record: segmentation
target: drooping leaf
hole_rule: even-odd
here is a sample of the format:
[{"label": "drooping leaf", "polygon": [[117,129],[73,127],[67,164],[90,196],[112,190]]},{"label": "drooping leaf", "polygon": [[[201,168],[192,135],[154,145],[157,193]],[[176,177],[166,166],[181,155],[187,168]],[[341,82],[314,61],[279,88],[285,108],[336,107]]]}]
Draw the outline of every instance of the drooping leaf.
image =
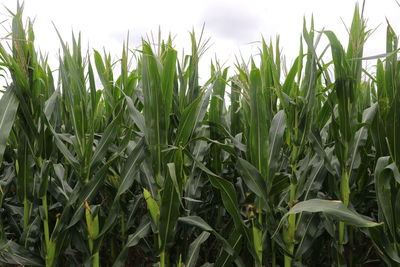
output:
[{"label": "drooping leaf", "polygon": [[292,208],[283,216],[279,225],[281,225],[287,217],[291,214],[295,214],[303,212],[309,212],[313,213],[317,212],[321,212],[349,225],[360,227],[375,227],[381,225],[381,223],[377,223],[367,219],[359,214],[345,207],[341,201],[333,200],[312,199],[304,201],[298,203]]}]

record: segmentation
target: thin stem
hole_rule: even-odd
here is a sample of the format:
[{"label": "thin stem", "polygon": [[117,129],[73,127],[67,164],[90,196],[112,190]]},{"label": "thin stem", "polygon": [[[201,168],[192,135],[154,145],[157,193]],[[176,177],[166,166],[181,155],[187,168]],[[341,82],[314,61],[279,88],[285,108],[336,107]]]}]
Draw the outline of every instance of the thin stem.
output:
[{"label": "thin stem", "polygon": [[48,219],[48,212],[47,199],[47,195],[45,194],[42,198],[42,203],[44,214],[44,218],[43,223],[45,239],[46,247],[47,248],[49,244],[50,240],[49,230]]},{"label": "thin stem", "polygon": [[164,251],[160,253],[160,267],[166,267],[166,251]]},{"label": "thin stem", "polygon": [[275,243],[272,239],[271,243],[272,255],[272,267],[276,267],[276,258],[275,247]]},{"label": "thin stem", "polygon": [[[341,197],[343,204],[347,207],[348,207],[350,194],[349,179],[349,178],[346,167],[344,165],[342,170],[341,189]],[[344,222],[339,222],[339,249],[338,253],[343,254],[344,250],[345,228],[345,226]],[[346,153],[347,151],[347,145],[346,147]],[[344,154],[347,155],[347,153]]]},{"label": "thin stem", "polygon": [[23,208],[24,212],[24,216],[23,223],[24,231],[28,228],[29,222],[29,217],[30,205],[29,201],[26,196],[25,194],[23,204],[24,210]]},{"label": "thin stem", "polygon": [[[294,144],[291,156],[291,173],[292,177],[290,186],[290,190],[289,203],[290,209],[294,205],[296,196],[297,183],[295,179],[295,171],[297,167],[296,163],[298,155],[298,147]],[[290,214],[288,218],[288,228],[285,234],[286,236],[286,243],[288,251],[293,255],[294,253],[295,243],[296,221],[296,214]],[[288,267],[292,266],[292,262],[293,260],[292,256],[284,255],[284,267]],[[296,116],[296,120],[295,124],[297,129],[297,118]],[[295,133],[297,138],[298,131],[296,130]]]},{"label": "thin stem", "polygon": [[[287,245],[288,250],[292,255],[294,252],[294,243],[296,227],[296,214],[290,214],[288,220],[289,225],[286,233]],[[296,184],[292,183],[290,185],[290,202],[288,202],[292,205],[294,203],[295,199],[296,188]],[[284,258],[284,267],[288,267],[292,266],[292,260],[293,260],[291,256],[285,255]]]},{"label": "thin stem", "polygon": [[54,253],[52,245],[50,242],[50,237],[48,219],[48,213],[47,198],[47,194],[44,194],[41,199],[42,199],[42,203],[44,214],[44,218],[43,222],[45,241],[46,253],[45,258],[46,266],[51,266],[53,265],[54,257]]}]

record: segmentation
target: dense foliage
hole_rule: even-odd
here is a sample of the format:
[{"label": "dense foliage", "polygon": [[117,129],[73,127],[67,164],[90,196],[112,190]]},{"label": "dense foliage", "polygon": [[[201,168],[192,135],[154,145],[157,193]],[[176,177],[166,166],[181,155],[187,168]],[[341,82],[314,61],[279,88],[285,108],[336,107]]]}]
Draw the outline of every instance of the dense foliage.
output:
[{"label": "dense foliage", "polygon": [[[236,63],[233,77],[228,77],[228,69],[212,63],[210,79],[203,84],[199,83],[199,59],[207,48],[207,40],[197,40],[193,32],[191,55],[178,55],[171,40],[143,40],[140,51],[132,51],[124,44],[121,58],[115,61],[108,54],[95,51],[82,54],[80,36],[74,36],[69,46],[60,37],[61,47],[58,70],[50,69],[46,58],[35,50],[32,23],[23,24],[21,5],[12,16],[12,28],[9,38],[2,39],[0,47],[1,79],[5,85],[0,101],[0,264],[34,266],[309,266],[400,266],[400,65],[397,57],[399,41],[391,26],[387,24],[386,53],[372,58],[363,58],[363,46],[371,32],[367,30],[361,11],[356,7],[351,25],[347,47],[343,47],[332,31],[314,31],[313,21],[304,24],[298,57],[287,71],[278,44],[262,40],[258,59]],[[365,59],[377,61],[372,73],[362,68]],[[317,47],[321,38],[327,38],[329,45],[319,53]]]}]

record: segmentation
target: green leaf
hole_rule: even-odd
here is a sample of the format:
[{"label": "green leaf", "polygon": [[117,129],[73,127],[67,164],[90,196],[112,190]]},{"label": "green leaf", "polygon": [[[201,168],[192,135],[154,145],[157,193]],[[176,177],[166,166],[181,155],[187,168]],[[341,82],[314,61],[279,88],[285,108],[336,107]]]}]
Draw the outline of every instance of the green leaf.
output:
[{"label": "green leaf", "polygon": [[378,227],[368,228],[368,232],[370,236],[373,241],[378,253],[385,261],[388,265],[396,266],[396,265],[400,264],[400,254],[397,247],[392,242],[388,237],[387,232],[384,231],[384,229],[383,225]]},{"label": "green leaf", "polygon": [[250,101],[249,105],[250,111],[249,132],[247,150],[249,160],[259,171],[263,177],[267,177],[268,173],[268,153],[267,155],[268,147],[268,132],[270,120],[270,114],[267,114],[267,104],[263,93],[260,69],[252,68],[250,75],[250,82],[249,91]]},{"label": "green leaf", "polygon": [[[237,253],[239,253],[241,249],[243,241],[243,236],[240,232],[236,231],[233,231],[230,236],[228,242],[236,252]],[[222,267],[227,266],[231,266],[232,262],[235,258],[232,256],[224,250],[221,250],[220,256],[216,259],[215,266],[220,266]]]},{"label": "green leaf", "polygon": [[18,185],[17,190],[18,196],[21,202],[25,200],[33,201],[34,179],[32,170],[33,166],[33,159],[29,150],[28,145],[27,137],[25,135],[21,135],[20,137],[18,149],[18,167],[19,165],[17,184]]},{"label": "green leaf", "polygon": [[97,236],[98,239],[105,234],[111,227],[117,218],[119,214],[120,210],[120,199],[123,194],[131,187],[140,168],[139,168],[145,157],[145,143],[144,138],[141,138],[132,151],[129,156],[125,163],[124,167],[121,174],[120,182],[117,193],[115,196],[108,215],[100,232]]},{"label": "green leaf", "polygon": [[186,217],[180,217],[177,221],[181,222],[198,227],[203,230],[209,232],[213,233],[214,236],[222,242],[224,250],[231,256],[235,256],[235,263],[239,266],[244,266],[241,260],[236,254],[235,250],[232,247],[229,242],[218,233],[206,222],[200,217],[196,216],[188,216]]},{"label": "green leaf", "polygon": [[128,236],[127,241],[118,256],[113,265],[113,267],[117,267],[124,266],[125,264],[126,257],[128,256],[128,250],[129,248],[138,244],[140,240],[147,236],[151,227],[151,222],[148,220],[143,220],[143,222],[142,222],[134,233]]},{"label": "green leaf", "polygon": [[146,134],[145,120],[143,114],[139,112],[135,106],[132,100],[129,96],[125,96],[129,113],[129,115],[132,120],[136,125],[142,133]]},{"label": "green leaf", "polygon": [[29,250],[10,240],[0,240],[0,263],[15,265],[41,266],[45,266],[44,262],[41,257],[34,254]]},{"label": "green leaf", "polygon": [[189,140],[189,139],[199,123],[199,122],[203,120],[205,114],[205,110],[207,107],[207,105],[211,91],[207,90],[206,92],[202,94],[190,104],[184,110],[181,117],[177,131],[177,135],[175,141],[175,146],[185,146]]},{"label": "green leaf", "polygon": [[324,164],[327,170],[333,175],[337,175],[336,171],[333,167],[331,161],[332,161],[331,157],[329,157],[327,152],[325,151],[320,134],[317,128],[313,128],[308,137],[310,142],[311,142],[312,147],[317,154],[324,160]]},{"label": "green leaf", "polygon": [[386,226],[388,227],[392,237],[398,237],[398,228],[399,222],[396,221],[395,207],[399,204],[394,201],[396,197],[396,193],[400,192],[400,174],[398,169],[395,163],[390,163],[390,157],[382,157],[378,159],[375,170],[375,181],[376,195],[379,209],[383,216]]},{"label": "green leaf", "polygon": [[10,86],[0,100],[0,166],[1,166],[6,145],[10,132],[14,123],[14,121],[18,108],[18,100],[13,91],[13,86]]},{"label": "green leaf", "polygon": [[[84,208],[84,202],[88,200],[89,204],[96,195],[102,186],[103,186],[107,171],[109,167],[109,164],[105,164],[102,168],[98,170],[88,183],[83,186],[79,191],[76,202],[77,208],[74,213],[69,223],[68,228],[70,228],[76,224],[81,218],[83,214]],[[71,198],[69,199],[72,201],[75,199]]]},{"label": "green leaf", "polygon": [[187,216],[185,217],[181,217],[178,219],[180,223],[181,222],[195,226],[200,228],[206,231],[210,232],[214,231],[212,227],[200,217],[196,216]]},{"label": "green leaf", "polygon": [[195,267],[199,255],[200,247],[208,238],[210,234],[208,232],[204,231],[190,244],[188,254],[186,258],[186,267]]},{"label": "green leaf", "polygon": [[106,153],[109,147],[114,140],[118,132],[118,127],[120,123],[121,115],[120,113],[107,127],[102,135],[102,136],[95,150],[91,160],[90,166],[94,167],[96,163],[97,163],[102,160]]},{"label": "green leaf", "polygon": [[[349,177],[351,177],[352,170],[358,168],[361,162],[361,157],[359,153],[360,148],[364,146],[366,144],[368,136],[368,127],[366,126],[362,126],[355,134],[353,141],[351,144],[349,153],[350,155]],[[377,109],[378,105],[375,103],[370,107],[363,111],[363,118],[362,122],[368,124],[370,124],[373,120],[377,111]]]},{"label": "green leaf", "polygon": [[265,202],[268,202],[268,197],[267,192],[268,192],[266,184],[263,178],[257,169],[251,164],[247,161],[241,158],[238,158],[236,168],[241,175],[244,181],[251,191],[255,193],[258,197],[262,198]]},{"label": "green leaf", "polygon": [[381,223],[377,223],[366,219],[362,216],[357,213],[352,211],[345,207],[341,201],[335,200],[312,199],[304,201],[298,203],[292,208],[283,216],[275,233],[276,233],[283,223],[287,217],[291,214],[295,214],[303,212],[309,212],[313,213],[317,212],[321,212],[349,225],[352,225],[358,227],[375,227],[381,225]]},{"label": "green leaf", "polygon": [[222,200],[224,206],[227,211],[231,216],[234,222],[236,229],[240,231],[246,238],[247,244],[249,247],[250,252],[256,261],[258,260],[257,255],[254,248],[251,236],[248,229],[243,222],[239,208],[236,191],[232,183],[222,178],[215,174],[195,158],[189,153],[185,153],[195,161],[197,167],[198,167],[207,174],[212,186],[219,190]]},{"label": "green leaf", "polygon": [[67,161],[75,170],[79,170],[79,162],[72,154],[69,150],[67,146],[63,143],[61,139],[55,131],[49,121],[49,118],[46,118],[46,124],[49,128],[54,138],[54,141],[57,147],[63,155]]},{"label": "green leaf", "polygon": [[283,141],[283,137],[286,126],[286,116],[285,111],[281,110],[272,118],[271,126],[269,132],[268,160],[269,172],[269,179],[268,184],[269,188],[271,187],[273,178],[279,166],[279,160],[278,162],[280,152],[282,148]]},{"label": "green leaf", "polygon": [[160,236],[160,248],[163,252],[165,250],[168,244],[173,238],[177,219],[179,218],[180,197],[175,186],[171,175],[167,175],[164,184],[164,189],[161,200],[159,226],[158,225]]}]

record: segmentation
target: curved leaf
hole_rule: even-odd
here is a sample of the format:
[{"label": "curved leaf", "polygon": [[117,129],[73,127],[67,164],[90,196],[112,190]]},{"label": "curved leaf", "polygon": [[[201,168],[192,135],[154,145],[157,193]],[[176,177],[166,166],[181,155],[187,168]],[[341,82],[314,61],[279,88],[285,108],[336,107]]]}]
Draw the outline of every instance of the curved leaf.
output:
[{"label": "curved leaf", "polygon": [[360,227],[375,227],[381,225],[381,223],[377,223],[366,219],[358,213],[352,211],[343,205],[342,201],[334,200],[312,199],[304,201],[298,203],[293,207],[283,216],[275,233],[278,231],[282,224],[285,220],[290,214],[295,214],[303,212],[309,212],[313,213],[317,212],[321,212],[349,225]]}]

